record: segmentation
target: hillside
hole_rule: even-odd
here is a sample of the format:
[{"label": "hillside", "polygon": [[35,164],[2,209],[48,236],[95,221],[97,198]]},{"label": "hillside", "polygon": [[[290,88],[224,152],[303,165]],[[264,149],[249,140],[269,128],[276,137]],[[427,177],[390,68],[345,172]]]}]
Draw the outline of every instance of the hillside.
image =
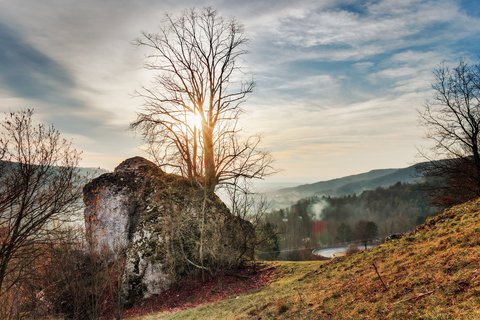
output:
[{"label": "hillside", "polygon": [[271,201],[272,209],[279,209],[291,205],[300,199],[311,197],[317,195],[324,196],[342,196],[356,193],[357,194],[367,190],[371,190],[380,187],[388,187],[398,182],[407,183],[419,182],[420,178],[418,172],[419,167],[423,164],[417,164],[406,168],[394,169],[385,169],[373,170],[368,172],[320,182],[282,189],[266,194]]},{"label": "hillside", "polygon": [[[376,248],[347,257],[339,258],[325,262],[283,262],[271,263],[276,269],[275,279],[267,286],[251,293],[171,314],[158,314],[135,318],[139,320],[174,319],[480,319],[480,199],[451,208],[428,220],[414,231],[398,240],[388,242]],[[387,289],[385,289],[373,266],[374,262]]]}]

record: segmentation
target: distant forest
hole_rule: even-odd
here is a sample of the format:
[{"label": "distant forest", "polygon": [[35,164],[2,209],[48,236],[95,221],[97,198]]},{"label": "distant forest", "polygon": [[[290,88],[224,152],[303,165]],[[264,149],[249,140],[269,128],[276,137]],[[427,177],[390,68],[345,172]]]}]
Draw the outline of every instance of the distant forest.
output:
[{"label": "distant forest", "polygon": [[313,197],[297,201],[294,205],[287,208],[273,211],[266,218],[267,223],[274,226],[277,231],[278,242],[281,250],[292,250],[308,246],[313,247],[324,245],[330,245],[359,240],[355,230],[360,221],[370,221],[376,223],[378,230],[377,237],[382,238],[391,234],[403,232],[410,230],[424,221],[426,217],[434,214],[439,210],[430,204],[428,184],[423,183],[409,184],[400,182],[387,188],[380,188],[363,192],[359,195],[351,195],[339,197]]}]

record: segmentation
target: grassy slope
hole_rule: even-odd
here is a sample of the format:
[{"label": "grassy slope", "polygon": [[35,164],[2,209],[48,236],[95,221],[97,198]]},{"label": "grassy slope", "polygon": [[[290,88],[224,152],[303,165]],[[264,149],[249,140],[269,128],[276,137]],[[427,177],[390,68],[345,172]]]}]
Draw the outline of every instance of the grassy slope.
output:
[{"label": "grassy slope", "polygon": [[[480,199],[452,208],[429,220],[415,232],[398,240],[389,242],[377,248],[348,257],[324,262],[288,262],[276,263],[278,276],[270,285],[257,291],[173,314],[159,314],[138,318],[142,320],[167,319],[480,319]],[[385,291],[371,264],[375,262],[384,281],[389,288]]]}]

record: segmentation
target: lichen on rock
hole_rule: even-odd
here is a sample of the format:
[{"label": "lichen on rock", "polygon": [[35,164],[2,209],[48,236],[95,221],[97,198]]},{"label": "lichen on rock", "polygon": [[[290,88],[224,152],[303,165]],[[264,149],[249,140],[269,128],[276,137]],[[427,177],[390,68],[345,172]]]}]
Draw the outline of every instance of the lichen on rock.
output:
[{"label": "lichen on rock", "polygon": [[198,272],[202,269],[212,272],[237,266],[252,257],[255,238],[253,226],[248,222],[231,214],[227,207],[216,195],[207,193],[201,186],[180,176],[166,173],[153,163],[141,157],[136,157],[125,160],[113,172],[105,174],[95,179],[84,187],[85,216],[87,236],[91,249],[99,253],[107,252],[115,259],[123,258],[125,262],[121,288],[124,302],[128,304],[139,298],[144,298],[161,293],[182,277]]}]

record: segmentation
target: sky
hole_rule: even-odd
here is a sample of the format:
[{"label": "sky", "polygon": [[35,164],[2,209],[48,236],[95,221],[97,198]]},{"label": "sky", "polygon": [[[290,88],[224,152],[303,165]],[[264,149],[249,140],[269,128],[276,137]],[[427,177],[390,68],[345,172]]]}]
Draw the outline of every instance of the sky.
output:
[{"label": "sky", "polygon": [[257,85],[245,104],[241,122],[246,134],[260,133],[263,138],[263,147],[271,151],[280,172],[267,180],[271,182],[305,183],[349,175],[379,168],[405,167],[422,160],[418,155],[418,150],[428,145],[418,121],[418,112],[432,95],[433,70],[441,63],[456,64],[461,58],[474,63],[480,58],[480,0],[380,0],[374,1],[334,0],[198,1],[108,0],[98,1],[42,0],[0,0],[0,112],[7,112],[29,107],[34,108],[38,119],[52,124],[83,153],[81,165],[111,170],[124,159],[137,155],[144,155],[140,134],[130,130],[129,126],[144,102],[135,96],[135,91],[150,84],[152,73],[143,69],[146,52],[132,44],[142,31],[155,32],[166,13],[177,14],[188,8],[212,6],[225,18],[234,17],[245,26],[249,53],[243,61],[246,71],[252,75]]}]

